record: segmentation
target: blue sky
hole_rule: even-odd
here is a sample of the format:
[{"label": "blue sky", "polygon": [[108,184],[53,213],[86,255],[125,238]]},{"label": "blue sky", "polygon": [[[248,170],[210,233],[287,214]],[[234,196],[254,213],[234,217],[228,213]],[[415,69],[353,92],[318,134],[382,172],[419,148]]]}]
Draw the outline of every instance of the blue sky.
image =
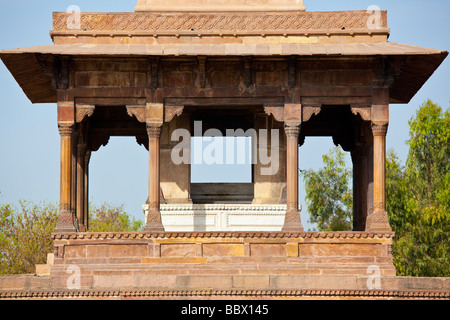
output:
[{"label": "blue sky", "polygon": [[[31,104],[4,65],[0,63],[0,204],[9,202],[17,204],[20,199],[57,202],[59,198],[59,137],[56,121],[56,104]],[[377,5],[383,10],[388,10],[388,24],[391,29],[390,41],[446,50],[450,51],[450,0],[340,0],[303,0],[308,11],[366,10],[370,5]],[[136,143],[134,138],[112,138],[107,146],[92,155],[90,169],[90,200],[99,205],[104,201],[118,205],[123,203],[127,212],[139,219],[143,219],[141,206],[147,198],[148,180],[148,152]],[[133,11],[137,0],[49,0],[41,1],[19,0],[0,0],[0,48],[2,49],[51,44],[49,33],[52,27],[52,11],[65,11],[72,4],[78,5],[83,12],[114,12]],[[449,108],[450,94],[450,58],[448,58],[409,104],[392,105],[390,111],[390,124],[387,139],[387,148],[393,148],[404,162],[408,151],[405,142],[408,138],[408,121],[415,113],[421,103],[430,98],[445,108]],[[305,144],[300,148],[300,169],[319,168],[322,163],[322,156],[333,146],[331,138],[307,138]],[[314,227],[308,223],[302,180],[300,182],[300,202],[303,206],[302,220],[306,229]],[[350,156],[346,158],[350,165]]]}]

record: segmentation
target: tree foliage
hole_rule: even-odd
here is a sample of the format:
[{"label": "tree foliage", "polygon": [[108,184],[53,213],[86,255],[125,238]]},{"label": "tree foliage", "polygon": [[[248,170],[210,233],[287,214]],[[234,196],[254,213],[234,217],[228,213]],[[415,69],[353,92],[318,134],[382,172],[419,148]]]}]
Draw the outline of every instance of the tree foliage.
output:
[{"label": "tree foliage", "polygon": [[386,173],[387,195],[387,207],[391,226],[396,234],[393,245],[394,262],[398,275],[409,276],[450,276],[450,246],[448,238],[450,231],[450,164],[449,160],[450,152],[450,114],[448,110],[444,112],[441,107],[429,100],[420,107],[415,116],[409,122],[410,128],[408,145],[409,151],[406,165],[402,166],[392,151],[389,155],[387,161]]},{"label": "tree foliage", "polygon": [[340,147],[330,149],[329,153],[323,156],[323,161],[324,167],[317,171],[311,170],[303,171],[302,174],[305,184],[306,199],[308,207],[310,222],[315,223],[320,231],[337,231],[350,230],[352,225],[352,219],[353,197],[351,187],[349,187],[352,176],[352,171],[346,168],[344,154]]},{"label": "tree foliage", "polygon": [[[393,242],[393,253],[394,263],[398,276],[450,276],[450,160],[450,109],[444,110],[429,99],[420,106],[416,114],[409,122],[409,153],[405,164],[401,163],[393,150],[389,150],[386,159],[386,208],[391,226],[395,234]],[[315,172],[310,170],[304,173],[307,203],[311,221],[317,223],[318,230],[342,230],[350,226],[352,212],[351,189],[347,186],[352,172],[346,169],[343,160],[343,153],[335,149],[323,157],[325,167]]]},{"label": "tree foliage", "polygon": [[[0,274],[12,274],[35,273],[35,264],[41,264],[46,263],[47,253],[53,252],[53,245],[51,236],[56,226],[58,214],[58,205],[42,203],[37,204],[27,201],[19,201],[19,209],[10,204],[0,205]],[[99,207],[92,205],[90,207],[90,212],[91,216],[90,227],[90,232],[112,232],[143,231],[143,222],[130,217],[123,209],[123,205],[117,207],[108,204],[104,204]]]},{"label": "tree foliage", "polygon": [[115,206],[105,203],[98,207],[91,205],[90,211],[91,219],[89,225],[89,232],[120,232],[143,231],[144,225],[141,220],[137,220],[129,216],[124,210],[123,204],[119,206]]},{"label": "tree foliage", "polygon": [[53,246],[51,238],[51,234],[56,226],[57,218],[57,206],[53,204],[36,204],[26,201],[19,201],[20,208],[18,209],[9,204],[0,206],[0,274],[30,273],[34,273],[36,264],[41,264],[46,262],[47,253],[53,251]]}]

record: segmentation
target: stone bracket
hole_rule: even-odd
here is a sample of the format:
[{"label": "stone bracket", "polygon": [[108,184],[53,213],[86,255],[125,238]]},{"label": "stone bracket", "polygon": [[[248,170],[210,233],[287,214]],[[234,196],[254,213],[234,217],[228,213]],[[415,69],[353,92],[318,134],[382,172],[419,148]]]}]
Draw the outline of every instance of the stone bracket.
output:
[{"label": "stone bracket", "polygon": [[316,116],[320,113],[321,109],[321,106],[303,106],[302,109],[302,122],[306,122],[310,120],[313,115],[317,115]]},{"label": "stone bracket", "polygon": [[360,116],[362,120],[367,121],[371,121],[371,106],[369,105],[351,105],[351,110],[352,112],[355,116],[358,115]]},{"label": "stone bracket", "polygon": [[88,105],[80,104],[76,104],[75,107],[75,121],[76,123],[80,123],[87,117],[92,117],[92,116],[94,113],[95,109],[95,105]]},{"label": "stone bracket", "polygon": [[169,105],[164,107],[164,122],[170,122],[176,117],[174,116],[179,116],[183,113],[184,107],[184,105]]},{"label": "stone bracket", "polygon": [[[148,103],[145,105],[126,105],[127,112],[130,117],[135,116],[138,121],[142,123],[145,123],[150,126],[159,127],[163,125],[165,119],[164,114],[164,104],[160,103]],[[179,114],[180,112],[179,108],[169,108],[170,111],[169,118]]]},{"label": "stone bracket", "polygon": [[127,105],[126,107],[128,115],[131,117],[135,116],[138,121],[144,123],[146,122],[146,109],[144,105]]},{"label": "stone bracket", "polygon": [[264,105],[264,110],[266,114],[270,116],[270,115],[274,117],[275,120],[280,122],[284,122],[284,106],[282,105],[276,106],[278,105]]}]

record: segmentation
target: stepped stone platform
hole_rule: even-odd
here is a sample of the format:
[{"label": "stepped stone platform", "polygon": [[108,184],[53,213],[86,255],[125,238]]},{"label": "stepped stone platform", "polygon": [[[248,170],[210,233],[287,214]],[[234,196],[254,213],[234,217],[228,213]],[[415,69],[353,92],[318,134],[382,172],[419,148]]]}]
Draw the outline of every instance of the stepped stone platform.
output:
[{"label": "stepped stone platform", "polygon": [[305,232],[295,233],[273,232],[177,232],[155,233],[131,232],[127,233],[79,233],[53,234],[55,252],[47,268],[39,266],[38,270],[50,270],[44,276],[28,275],[6,276],[0,277],[0,299],[7,299],[322,299],[450,299],[450,278],[422,278],[396,277],[392,260],[391,249],[393,233],[345,232]]}]

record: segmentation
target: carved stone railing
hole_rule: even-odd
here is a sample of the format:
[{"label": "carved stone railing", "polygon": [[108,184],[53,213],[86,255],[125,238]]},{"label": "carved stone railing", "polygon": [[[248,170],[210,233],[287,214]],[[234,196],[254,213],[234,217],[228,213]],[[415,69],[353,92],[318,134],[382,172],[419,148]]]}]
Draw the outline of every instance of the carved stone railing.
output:
[{"label": "carved stone railing", "polygon": [[365,11],[347,11],[343,12],[317,12],[275,13],[242,12],[200,13],[193,12],[183,13],[79,13],[79,23],[77,30],[67,21],[74,18],[72,13],[57,12],[53,14],[53,33],[61,32],[83,34],[95,33],[97,35],[113,33],[124,33],[128,34],[143,33],[150,35],[205,35],[268,35],[272,34],[281,35],[297,34],[302,35],[327,34],[380,33],[388,33],[387,24],[387,11],[380,11],[380,25],[375,29],[368,28],[367,22],[371,17],[372,13]]}]

